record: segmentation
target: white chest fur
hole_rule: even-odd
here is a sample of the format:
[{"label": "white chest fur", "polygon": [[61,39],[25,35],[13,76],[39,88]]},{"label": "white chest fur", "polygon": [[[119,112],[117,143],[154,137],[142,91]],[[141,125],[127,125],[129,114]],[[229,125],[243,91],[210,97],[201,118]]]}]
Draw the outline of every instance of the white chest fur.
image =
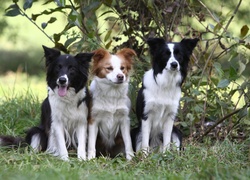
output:
[{"label": "white chest fur", "polygon": [[78,103],[86,97],[85,89],[80,90],[77,94],[75,94],[75,90],[70,88],[68,91],[68,94],[64,97],[59,97],[57,93],[51,90],[49,90],[49,100],[51,108],[52,114],[52,121],[59,121],[66,125],[68,125],[81,121],[85,122],[84,121],[86,120],[87,112],[87,108],[85,103]]},{"label": "white chest fur", "polygon": [[90,90],[92,94],[93,100],[92,112],[91,114],[95,122],[98,124],[99,130],[107,144],[113,145],[114,141],[113,141],[119,130],[120,125],[125,121],[129,121],[129,117],[130,101],[127,95],[128,88],[128,84],[127,82],[120,84],[116,84],[110,83],[104,80],[97,77],[91,82]]},{"label": "white chest fur", "polygon": [[162,74],[158,74],[154,80],[153,71],[151,70],[147,71],[144,76],[143,83],[145,88],[143,92],[144,93],[145,105],[144,112],[145,114],[154,117],[149,119],[153,120],[152,121],[152,126],[157,126],[162,127],[162,123],[163,123],[168,119],[163,119],[168,116],[172,116],[174,117],[177,112],[181,95],[181,89],[179,84],[177,84],[181,81],[181,77],[180,72],[170,72],[165,70],[164,69]]}]

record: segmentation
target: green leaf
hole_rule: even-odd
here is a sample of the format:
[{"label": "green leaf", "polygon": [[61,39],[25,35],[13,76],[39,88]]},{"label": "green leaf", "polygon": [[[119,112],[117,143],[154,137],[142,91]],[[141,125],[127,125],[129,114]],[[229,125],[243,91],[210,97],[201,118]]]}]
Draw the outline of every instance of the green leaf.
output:
[{"label": "green leaf", "polygon": [[92,12],[96,12],[94,11],[100,7],[102,3],[97,1],[90,4],[90,5],[83,8],[82,11],[85,15],[89,12],[91,11]]},{"label": "green leaf", "polygon": [[50,24],[55,22],[57,19],[58,18],[52,17],[51,17],[49,21],[46,23],[50,23]]},{"label": "green leaf", "polygon": [[195,118],[194,118],[193,114],[189,113],[187,113],[186,117],[188,120],[192,122],[192,120],[193,122]]},{"label": "green leaf", "polygon": [[40,14],[32,14],[32,17],[31,17],[33,21],[37,21],[36,20],[39,15]]},{"label": "green leaf", "polygon": [[112,16],[106,18],[103,20],[110,21],[115,21],[119,18]]},{"label": "green leaf", "polygon": [[215,33],[219,32],[219,31],[222,27],[222,22],[218,22],[215,26],[213,30]]},{"label": "green leaf", "polygon": [[217,88],[223,88],[227,87],[230,83],[231,82],[227,79],[224,79],[222,80],[218,83]]},{"label": "green leaf", "polygon": [[80,15],[77,11],[73,10],[72,10],[68,16],[68,21],[71,22],[75,23],[77,20],[78,16],[80,16]]},{"label": "green leaf", "polygon": [[240,33],[241,38],[245,37],[247,34],[249,30],[249,27],[247,25],[243,25],[245,26],[242,26],[241,31],[241,35]]},{"label": "green leaf", "polygon": [[109,43],[108,42],[105,46],[106,49],[109,49],[112,43],[112,40],[110,40]]},{"label": "green leaf", "polygon": [[43,5],[49,4],[49,3],[53,2],[54,4],[54,0],[47,0]]},{"label": "green leaf", "polygon": [[72,38],[67,39],[65,43],[64,44],[65,47],[68,48],[68,46],[74,42],[74,40],[75,42],[78,37],[74,37]]},{"label": "green leaf", "polygon": [[24,11],[25,10],[31,8],[33,3],[33,0],[26,0],[23,6]]},{"label": "green leaf", "polygon": [[53,38],[55,41],[56,42],[58,42],[60,40],[61,34],[55,34],[54,33]]},{"label": "green leaf", "polygon": [[221,64],[217,62],[216,61],[213,65],[215,70],[219,76],[220,77],[222,77],[224,73],[222,69]]},{"label": "green leaf", "polygon": [[112,0],[104,0],[103,3],[104,4],[109,7],[112,5]]},{"label": "green leaf", "polygon": [[236,67],[230,66],[229,73],[229,79],[232,80],[236,80],[238,78],[238,74],[235,68]]},{"label": "green leaf", "polygon": [[48,24],[44,22],[41,24],[41,26],[44,30],[46,28]]},{"label": "green leaf", "polygon": [[246,107],[242,109],[241,109],[238,114],[238,118],[242,118],[246,116],[247,116],[248,112],[247,111],[247,107]]},{"label": "green leaf", "polygon": [[245,70],[246,68],[246,64],[245,64],[241,61],[239,61],[239,67],[237,75],[241,75]]},{"label": "green leaf", "polygon": [[57,5],[57,6],[62,7],[66,6],[65,5],[65,0],[55,0],[55,1]]},{"label": "green leaf", "polygon": [[109,39],[112,32],[110,29],[105,36],[104,40],[105,42]]},{"label": "green leaf", "polygon": [[5,11],[5,16],[16,17],[14,16],[21,15],[21,13],[18,5],[17,4],[13,4],[9,6]]}]

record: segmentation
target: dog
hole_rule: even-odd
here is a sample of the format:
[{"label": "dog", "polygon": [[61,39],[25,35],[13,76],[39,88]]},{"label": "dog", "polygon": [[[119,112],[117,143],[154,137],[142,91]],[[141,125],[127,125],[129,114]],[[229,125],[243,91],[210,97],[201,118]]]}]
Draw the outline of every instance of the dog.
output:
[{"label": "dog", "polygon": [[[69,157],[67,148],[72,145],[77,149],[77,157],[81,160],[86,160],[87,127],[88,111],[90,101],[90,97],[87,86],[88,76],[89,64],[94,53],[79,53],[74,56],[67,54],[61,55],[60,51],[43,46],[46,62],[46,77],[48,88],[48,96],[43,102],[41,108],[41,121],[39,126],[33,127],[27,131],[27,134],[24,142],[30,145],[36,152],[45,151],[55,156],[59,156],[63,160],[69,161]],[[21,142],[20,139],[2,136],[0,139],[1,145],[6,145],[17,144]]]},{"label": "dog", "polygon": [[150,150],[157,148],[162,152],[170,149],[171,141],[179,150],[182,145],[182,133],[178,128],[174,126],[174,122],[178,109],[181,96],[181,86],[187,74],[189,59],[199,39],[184,39],[179,42],[169,43],[161,38],[150,38],[147,42],[149,46],[149,50],[152,58],[151,62],[152,64],[152,68],[146,72],[143,77],[142,86],[138,93],[136,103],[136,113],[139,123],[139,127],[132,130],[131,134],[133,141],[133,146],[135,151],[141,150],[147,154],[148,154]]},{"label": "dog", "polygon": [[133,57],[137,55],[132,49],[124,48],[119,51],[115,54],[110,54],[107,50],[101,49],[96,50],[93,59],[92,69],[93,79],[90,85],[90,91],[92,96],[91,119],[89,124],[88,153],[88,160],[100,155],[114,157],[121,153],[125,153],[128,160],[130,160],[133,156],[133,152],[130,133],[130,120],[129,116],[130,108],[130,100],[128,97],[129,80],[133,63]]}]

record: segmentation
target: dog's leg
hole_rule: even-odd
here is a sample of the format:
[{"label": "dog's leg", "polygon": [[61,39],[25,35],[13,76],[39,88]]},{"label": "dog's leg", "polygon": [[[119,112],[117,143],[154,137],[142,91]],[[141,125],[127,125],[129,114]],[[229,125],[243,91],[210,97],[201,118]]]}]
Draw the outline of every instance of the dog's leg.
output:
[{"label": "dog's leg", "polygon": [[149,142],[150,138],[151,126],[151,122],[149,118],[146,120],[142,120],[142,129],[141,127],[142,135],[142,147],[141,147],[143,151],[146,155],[149,153]]},{"label": "dog's leg", "polygon": [[96,147],[95,149],[96,143],[98,130],[98,126],[97,126],[96,122],[92,122],[94,123],[89,124],[88,128],[89,127],[88,143],[88,160],[92,159],[96,157]]},{"label": "dog's leg", "polygon": [[171,115],[168,115],[167,120],[164,122],[163,127],[163,146],[162,151],[165,152],[165,151],[170,149],[171,137],[173,127],[174,123],[174,121],[171,117]]},{"label": "dog's leg", "polygon": [[78,143],[77,152],[77,156],[79,160],[86,160],[86,148],[87,132],[86,124],[80,124],[82,125],[78,125],[76,133]]},{"label": "dog's leg", "polygon": [[35,134],[32,136],[30,145],[33,149],[35,152],[39,152],[41,148],[41,141],[40,134],[38,133],[36,134]]},{"label": "dog's leg", "polygon": [[130,125],[129,121],[131,120],[127,119],[123,119],[125,120],[121,122],[124,122],[121,125],[121,130],[122,136],[125,146],[126,159],[131,160],[134,155],[133,151],[131,138],[130,133]]},{"label": "dog's leg", "polygon": [[56,143],[57,147],[57,151],[59,156],[62,160],[68,161],[69,160],[68,153],[66,146],[66,142],[65,141],[63,125],[60,123],[56,123],[52,122],[52,126],[53,130]]}]

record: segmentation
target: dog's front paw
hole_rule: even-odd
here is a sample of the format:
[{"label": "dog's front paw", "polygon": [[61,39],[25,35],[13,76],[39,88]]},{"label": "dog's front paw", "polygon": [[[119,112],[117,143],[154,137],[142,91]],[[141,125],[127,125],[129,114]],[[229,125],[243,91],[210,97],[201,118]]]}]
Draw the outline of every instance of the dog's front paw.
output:
[{"label": "dog's front paw", "polygon": [[133,151],[131,152],[127,152],[126,155],[126,159],[128,160],[132,160],[132,159],[134,156],[134,152]]},{"label": "dog's front paw", "polygon": [[62,155],[64,156],[60,156],[60,159],[67,162],[69,161],[69,159],[68,155]]},{"label": "dog's front paw", "polygon": [[143,154],[144,157],[146,158],[149,154],[149,148],[142,148],[142,150],[141,150]]},{"label": "dog's front paw", "polygon": [[77,154],[79,155],[77,156],[79,161],[83,161],[81,160],[85,161],[86,159],[86,155],[81,155]]},{"label": "dog's front paw", "polygon": [[88,160],[90,160],[96,157],[96,152],[94,151],[88,151]]}]

